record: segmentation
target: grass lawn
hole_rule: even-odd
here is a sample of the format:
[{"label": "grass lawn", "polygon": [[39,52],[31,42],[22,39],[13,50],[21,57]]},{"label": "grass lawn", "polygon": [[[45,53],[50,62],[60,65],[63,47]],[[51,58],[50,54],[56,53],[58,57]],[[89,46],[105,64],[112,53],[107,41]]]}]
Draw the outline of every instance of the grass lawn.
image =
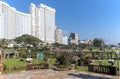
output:
[{"label": "grass lawn", "polygon": [[[22,66],[26,66],[27,64],[26,60],[24,58],[24,61],[20,61],[20,58],[12,58],[8,59],[3,59],[3,64],[7,65],[7,68],[12,67]],[[33,59],[32,63],[35,64],[35,63],[39,63],[44,62],[44,59],[39,59],[41,58],[37,59]],[[56,59],[54,58],[49,58],[48,60],[48,64],[49,62],[51,66],[52,65],[54,64]]]},{"label": "grass lawn", "polygon": [[[25,58],[24,61],[20,61],[20,58],[11,58],[9,59],[3,59],[3,64],[7,65],[7,68],[12,67],[25,66],[26,66],[28,62],[26,62]],[[43,61],[42,59],[33,59],[32,63],[35,63],[33,64],[38,63],[39,63]]]},{"label": "grass lawn", "polygon": [[54,58],[49,58],[48,61],[50,64],[54,64],[56,61],[56,59]]},{"label": "grass lawn", "polygon": [[88,66],[76,66],[76,70],[81,71],[88,71]]},{"label": "grass lawn", "polygon": [[[110,66],[111,64],[108,62],[110,60],[104,59],[104,60],[102,60],[103,62],[102,63],[103,65]],[[95,62],[92,63],[96,65],[99,65],[99,60],[95,60]],[[114,65],[118,67],[118,63],[117,60],[116,60]],[[120,60],[119,60],[119,64],[120,64]],[[120,66],[120,65],[119,66]]]},{"label": "grass lawn", "polygon": [[3,64],[7,65],[7,68],[11,67],[22,66],[26,66],[27,62],[25,61],[20,61],[20,59],[11,58],[9,59],[3,59]]}]

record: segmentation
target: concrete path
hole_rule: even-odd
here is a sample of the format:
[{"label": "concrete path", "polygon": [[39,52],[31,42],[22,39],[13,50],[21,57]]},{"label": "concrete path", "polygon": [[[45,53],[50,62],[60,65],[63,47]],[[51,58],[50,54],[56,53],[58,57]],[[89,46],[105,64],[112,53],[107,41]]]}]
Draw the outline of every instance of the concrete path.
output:
[{"label": "concrete path", "polygon": [[74,71],[55,71],[51,69],[47,70],[45,70],[39,69],[41,70],[27,71],[23,71],[15,73],[5,74],[0,75],[0,79],[120,79],[120,77],[116,76],[112,76],[108,75],[100,74],[88,72]]}]

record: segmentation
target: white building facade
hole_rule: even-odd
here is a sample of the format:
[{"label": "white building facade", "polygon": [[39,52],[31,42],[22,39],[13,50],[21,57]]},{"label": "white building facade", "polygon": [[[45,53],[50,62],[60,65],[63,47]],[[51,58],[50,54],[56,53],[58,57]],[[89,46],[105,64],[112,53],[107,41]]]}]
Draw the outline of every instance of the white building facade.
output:
[{"label": "white building facade", "polygon": [[58,28],[56,28],[55,33],[55,42],[62,44],[62,40],[63,36],[62,30]]},{"label": "white building facade", "polygon": [[12,39],[16,37],[21,36],[23,34],[31,34],[30,31],[31,33],[30,22],[30,14],[24,13],[18,11],[14,8],[9,6],[8,4],[1,1],[0,2],[0,39],[3,38],[8,39]]},{"label": "white building facade", "polygon": [[20,36],[24,34],[27,34],[32,35],[39,38],[40,39],[44,42],[47,43],[54,43],[55,41],[55,28],[56,30],[55,21],[55,9],[54,9],[43,4],[41,4],[37,6],[35,4],[31,4],[30,7],[30,13],[25,13],[18,11],[14,8],[8,5],[7,3],[0,1],[0,39],[4,38],[7,39],[12,39],[16,37]]},{"label": "white building facade", "polygon": [[55,27],[56,29],[55,24],[55,9],[54,9],[43,4],[41,4],[37,6],[34,5],[36,4],[31,4],[30,7],[31,21],[31,26],[33,30],[32,31],[32,35],[36,36],[37,37],[43,41],[47,43],[54,43],[55,41]]},{"label": "white building facade", "polygon": [[30,19],[30,14],[24,13],[17,11],[16,10],[15,19],[15,29],[18,29],[14,31],[16,32],[14,33],[15,35],[13,36],[17,37],[20,36],[24,34],[29,34],[30,35],[31,34],[31,30]]},{"label": "white building facade", "polygon": [[63,36],[62,39],[62,44],[67,45],[68,45],[68,37],[67,36]]}]

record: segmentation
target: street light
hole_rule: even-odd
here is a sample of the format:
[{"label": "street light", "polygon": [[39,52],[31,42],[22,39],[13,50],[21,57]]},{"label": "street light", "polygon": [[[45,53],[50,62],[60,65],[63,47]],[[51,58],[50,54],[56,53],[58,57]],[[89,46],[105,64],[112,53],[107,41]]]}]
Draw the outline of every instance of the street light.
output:
[{"label": "street light", "polygon": [[27,48],[30,48],[28,47],[26,48],[27,52],[26,51],[27,55],[26,61],[30,62],[30,61],[34,60],[31,58],[31,50]]},{"label": "street light", "polygon": [[31,58],[31,50],[28,50],[29,57]]},{"label": "street light", "polygon": [[116,51],[117,62],[118,68],[118,76],[119,74],[119,51]]}]

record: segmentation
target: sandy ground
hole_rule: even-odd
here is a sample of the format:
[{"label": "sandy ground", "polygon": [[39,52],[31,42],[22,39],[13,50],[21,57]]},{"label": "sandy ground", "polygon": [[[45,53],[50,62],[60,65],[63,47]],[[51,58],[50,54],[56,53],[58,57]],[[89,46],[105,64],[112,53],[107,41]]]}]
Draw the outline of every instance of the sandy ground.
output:
[{"label": "sandy ground", "polygon": [[69,71],[55,71],[51,69],[46,70],[40,69],[41,70],[28,71],[24,71],[13,73],[6,74],[2,74],[0,75],[0,79],[120,79],[120,77],[118,76],[113,76],[102,74],[87,72],[77,71],[73,70]]}]

